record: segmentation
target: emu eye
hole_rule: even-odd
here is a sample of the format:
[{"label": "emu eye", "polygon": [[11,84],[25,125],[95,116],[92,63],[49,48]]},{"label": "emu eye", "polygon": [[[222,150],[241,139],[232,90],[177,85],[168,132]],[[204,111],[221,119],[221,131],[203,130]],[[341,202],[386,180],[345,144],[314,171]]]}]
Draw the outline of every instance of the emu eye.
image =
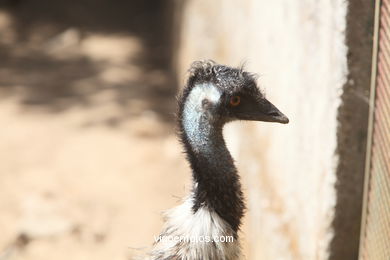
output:
[{"label": "emu eye", "polygon": [[233,106],[237,106],[239,105],[241,100],[240,96],[234,96],[230,98],[230,105]]}]

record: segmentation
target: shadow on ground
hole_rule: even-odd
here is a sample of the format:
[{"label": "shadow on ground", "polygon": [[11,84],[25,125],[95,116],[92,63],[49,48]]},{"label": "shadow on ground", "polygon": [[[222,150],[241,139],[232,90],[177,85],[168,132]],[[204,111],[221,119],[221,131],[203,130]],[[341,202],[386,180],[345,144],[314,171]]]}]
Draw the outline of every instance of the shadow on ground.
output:
[{"label": "shadow on ground", "polygon": [[59,112],[75,106],[91,106],[100,104],[102,97],[99,93],[109,93],[105,101],[117,103],[122,109],[122,113],[116,119],[107,121],[112,122],[149,110],[153,111],[165,121],[172,121],[175,88],[170,65],[172,55],[170,1],[127,1],[85,0],[73,2],[65,1],[53,1],[9,0],[0,4],[0,32],[2,36],[0,42],[0,93],[3,98],[13,96],[18,98],[24,109],[30,110],[36,107],[52,112]]}]

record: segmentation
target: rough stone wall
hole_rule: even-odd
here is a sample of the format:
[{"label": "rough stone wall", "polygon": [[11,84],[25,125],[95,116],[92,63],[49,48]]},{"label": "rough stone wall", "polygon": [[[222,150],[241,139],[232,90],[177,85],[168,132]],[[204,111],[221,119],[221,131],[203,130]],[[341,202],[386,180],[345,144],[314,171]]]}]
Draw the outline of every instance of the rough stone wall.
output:
[{"label": "rough stone wall", "polygon": [[238,164],[244,185],[248,209],[242,236],[247,259],[325,259],[329,256],[328,249],[332,236],[331,225],[334,215],[336,170],[338,159],[335,152],[337,145],[337,112],[347,72],[347,49],[345,45],[345,28],[347,3],[343,0],[304,0],[298,1],[276,0],[245,0],[241,1],[225,0],[208,1],[204,0],[187,0],[184,5],[180,33],[178,61],[179,78],[184,80],[186,69],[193,60],[206,59],[214,59],[218,62],[238,66],[244,61],[248,70],[259,74],[259,84],[264,88],[268,98],[275,104],[290,118],[290,124],[286,125],[259,123],[235,123],[228,126],[225,133],[227,141]]}]

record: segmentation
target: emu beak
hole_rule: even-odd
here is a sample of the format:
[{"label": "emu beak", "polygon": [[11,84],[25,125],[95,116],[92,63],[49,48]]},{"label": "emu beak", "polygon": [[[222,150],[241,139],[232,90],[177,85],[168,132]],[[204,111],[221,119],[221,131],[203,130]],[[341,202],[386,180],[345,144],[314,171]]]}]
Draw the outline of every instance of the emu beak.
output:
[{"label": "emu beak", "polygon": [[257,98],[246,98],[240,105],[237,109],[235,113],[237,119],[244,120],[256,121],[275,122],[286,124],[289,122],[289,119],[281,112],[273,104],[263,97]]},{"label": "emu beak", "polygon": [[269,122],[276,122],[280,123],[285,124],[289,123],[289,119],[274,105],[266,99],[264,98],[257,102],[256,102],[258,107],[255,115],[252,115],[255,117],[254,120]]}]

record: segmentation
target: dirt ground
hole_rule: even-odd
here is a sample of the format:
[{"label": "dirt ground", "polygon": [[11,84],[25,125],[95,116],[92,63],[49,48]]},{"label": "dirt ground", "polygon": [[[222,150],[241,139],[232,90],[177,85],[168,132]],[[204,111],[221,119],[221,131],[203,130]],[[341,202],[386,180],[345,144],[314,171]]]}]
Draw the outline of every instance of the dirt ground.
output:
[{"label": "dirt ground", "polygon": [[119,1],[116,7],[106,1],[78,1],[74,3],[20,0],[10,1],[0,7],[0,179],[0,260],[27,259],[124,259],[143,254],[153,242],[153,236],[158,234],[162,223],[161,212],[174,206],[188,189],[190,173],[175,134],[174,113],[176,105],[174,81],[169,70],[169,51],[164,24],[163,1],[155,1],[152,8],[142,1]]}]

